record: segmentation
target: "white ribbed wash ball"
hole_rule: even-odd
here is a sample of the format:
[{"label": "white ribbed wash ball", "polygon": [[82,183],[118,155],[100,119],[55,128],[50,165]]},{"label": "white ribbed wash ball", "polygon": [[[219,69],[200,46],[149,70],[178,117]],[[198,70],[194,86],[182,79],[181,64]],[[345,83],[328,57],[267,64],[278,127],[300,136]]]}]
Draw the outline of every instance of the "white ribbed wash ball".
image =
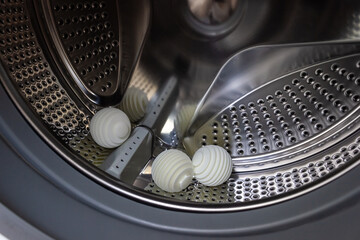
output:
[{"label": "white ribbed wash ball", "polygon": [[128,88],[120,104],[120,109],[124,111],[128,116],[131,122],[136,122],[138,121],[145,115],[147,106],[149,101],[145,92],[139,89],[134,87],[129,87],[131,88]]},{"label": "white ribbed wash ball", "polygon": [[191,182],[194,174],[193,169],[192,163],[189,157],[184,153],[179,150],[172,149],[164,151],[157,156],[153,163],[152,168],[152,177],[156,185],[163,190],[169,192],[178,192],[186,188]]},{"label": "white ribbed wash ball", "polygon": [[209,145],[201,148],[196,151],[193,157],[192,161],[194,168],[194,174],[196,179],[201,183],[207,186],[215,186],[219,185],[223,183],[230,177],[232,170],[232,160],[230,155],[224,148],[217,146],[213,145]]},{"label": "white ribbed wash ball", "polygon": [[125,113],[117,108],[113,108],[109,107],[110,108],[105,108],[97,112],[93,117],[90,122],[90,132],[92,137],[97,144],[103,147],[108,148],[113,148],[121,145],[129,136],[131,132],[131,125],[129,119]]}]

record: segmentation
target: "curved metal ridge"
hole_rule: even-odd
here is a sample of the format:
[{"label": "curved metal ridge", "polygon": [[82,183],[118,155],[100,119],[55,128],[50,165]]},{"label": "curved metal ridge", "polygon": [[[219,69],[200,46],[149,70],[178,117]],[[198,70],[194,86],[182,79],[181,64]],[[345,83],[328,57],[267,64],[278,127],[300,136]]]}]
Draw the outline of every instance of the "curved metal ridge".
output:
[{"label": "curved metal ridge", "polygon": [[[67,70],[78,86],[85,94],[88,98],[95,102],[100,102],[101,98],[106,96],[110,96],[117,92],[120,85],[117,80],[121,79],[119,73],[121,51],[119,43],[121,37],[119,34],[118,18],[117,14],[109,14],[109,10],[117,12],[117,6],[108,6],[109,2],[100,4],[96,2],[90,5],[90,9],[85,10],[84,6],[85,2],[79,2],[75,5],[71,1],[60,6],[54,2],[46,1],[42,1],[44,16],[51,36],[52,42],[55,47]],[[105,28],[102,34],[97,28]],[[103,84],[99,83],[101,77]],[[111,67],[106,70],[106,65]],[[88,64],[90,59],[92,64]],[[108,20],[109,16],[113,18]],[[105,63],[105,57],[108,64]],[[116,72],[111,74],[112,70]],[[102,79],[106,77],[105,81]]]},{"label": "curved metal ridge", "polygon": [[261,86],[240,98],[210,120],[198,130],[194,137],[197,147],[208,144],[216,144],[222,146],[229,151],[233,158],[236,171],[250,171],[276,167],[303,159],[327,148],[351,134],[354,129],[347,128],[359,121],[360,79],[358,65],[360,58],[358,54],[332,60],[301,69],[295,72],[276,79]]},{"label": "curved metal ridge", "polygon": [[[52,1],[42,0],[36,7],[39,15],[43,16],[40,20],[40,24],[44,25],[43,30],[47,32],[49,36],[45,38],[50,49],[53,49],[54,58],[58,58],[62,61],[57,63],[77,86],[74,90],[80,89],[80,93],[84,94],[86,100],[102,106],[114,105],[119,103],[126,89],[139,54],[142,48],[147,29],[150,13],[148,1],[138,1],[134,4],[139,5],[138,10],[134,11],[133,3],[129,4],[115,1],[75,1],[70,0],[59,3]],[[128,46],[131,41],[132,47]],[[129,25],[134,25],[132,29]]]}]

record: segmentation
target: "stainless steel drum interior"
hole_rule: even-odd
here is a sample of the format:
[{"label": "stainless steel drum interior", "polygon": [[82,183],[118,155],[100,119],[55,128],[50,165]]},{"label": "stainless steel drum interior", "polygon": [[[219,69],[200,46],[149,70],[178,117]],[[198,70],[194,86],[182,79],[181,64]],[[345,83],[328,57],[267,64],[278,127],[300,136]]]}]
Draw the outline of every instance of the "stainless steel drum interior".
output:
[{"label": "stainless steel drum interior", "polygon": [[[360,99],[360,2],[352,1],[210,1],[200,5],[193,1],[96,1],[2,0],[0,4],[0,22],[1,82],[19,109],[40,135],[70,164],[89,177],[115,192],[143,202],[161,207],[191,211],[236,211],[268,205],[287,200],[316,189],[347,172],[359,163],[360,141],[359,103]],[[192,153],[201,146],[210,144],[222,146],[231,154],[234,164],[233,172],[228,182],[216,187],[207,187],[195,181],[186,189],[178,193],[167,193],[158,188],[151,180],[151,165],[154,157],[167,148],[177,148]],[[101,148],[93,140],[89,132],[89,123],[95,111],[108,106],[117,106],[129,85],[145,91],[150,102],[144,119],[134,126],[129,140],[117,150]],[[122,156],[121,160],[110,158],[115,152]]]}]

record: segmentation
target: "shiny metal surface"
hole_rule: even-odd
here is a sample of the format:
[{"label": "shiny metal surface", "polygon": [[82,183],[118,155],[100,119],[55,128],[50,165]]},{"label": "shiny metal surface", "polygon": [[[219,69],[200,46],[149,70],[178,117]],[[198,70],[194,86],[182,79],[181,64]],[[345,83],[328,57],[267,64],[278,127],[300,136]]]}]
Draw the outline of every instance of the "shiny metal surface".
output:
[{"label": "shiny metal surface", "polygon": [[181,16],[179,20],[185,26],[194,34],[203,39],[203,40],[211,38],[218,38],[223,36],[232,31],[238,24],[247,6],[247,1],[227,0],[223,1],[211,0],[183,1],[175,1],[174,5],[178,8],[178,13]]},{"label": "shiny metal surface", "polygon": [[42,29],[50,34],[45,37],[47,43],[57,62],[59,68],[64,68],[64,73],[69,76],[69,80],[74,82],[73,90],[83,94],[86,100],[101,106],[106,106],[118,104],[125,92],[136,64],[144,42],[150,20],[150,3],[146,1],[119,2],[105,1],[98,2],[74,1],[70,0],[59,3],[52,1],[41,1],[34,6],[41,5],[38,9],[39,23],[43,23]]},{"label": "shiny metal surface", "polygon": [[[224,37],[213,40],[209,37],[206,41],[193,32],[193,27],[173,24],[171,14],[160,16],[154,13],[156,23],[150,39],[157,39],[152,44],[151,55],[162,56],[158,61],[165,61],[164,68],[169,68],[179,73],[180,77],[180,92],[177,108],[169,118],[168,126],[174,126],[181,140],[184,134],[184,125],[189,127],[196,108],[195,118],[191,125],[188,135],[192,136],[203,124],[227,107],[231,103],[247,93],[249,98],[256,97],[248,93],[259,87],[263,87],[263,95],[267,90],[267,83],[297,70],[338,57],[354,53],[358,53],[359,25],[358,3],[353,3],[354,9],[347,8],[345,3],[337,1],[311,3],[307,1],[297,1],[290,4],[284,1],[273,2],[267,6],[267,2],[248,1],[241,19],[234,30]],[[284,180],[288,174],[280,168],[291,162],[297,162],[300,170],[304,160],[311,166],[321,157],[310,158],[321,150],[314,139],[313,146],[308,150],[301,149],[294,158],[296,151],[293,147],[289,154],[285,154],[281,151],[277,152],[275,144],[273,150],[278,154],[277,159],[259,154],[267,149],[260,146],[252,154],[250,146],[245,146],[247,152],[241,153],[246,156],[236,161],[234,170],[238,173],[232,179],[238,179],[244,171],[249,178],[245,177],[241,180],[254,181],[261,175],[261,171],[252,175],[252,170],[269,168],[277,166],[274,175],[268,176],[267,170],[263,172],[265,178],[278,175],[279,180]],[[201,202],[205,199],[208,202],[231,202],[238,197],[237,201],[252,200],[252,188],[244,187],[248,190],[236,192],[236,188],[231,187],[229,182],[215,191],[215,201],[211,196],[214,190],[197,184],[178,194],[167,194],[150,184],[146,187],[151,191],[171,198],[190,199]],[[222,66],[237,51],[236,60],[232,68],[233,72],[218,73]],[[328,130],[322,137],[327,144],[322,145],[322,151],[341,139],[329,140]],[[220,78],[223,82],[216,82],[215,92],[207,89],[213,84],[209,79]],[[311,178],[291,186],[298,186],[319,180]],[[170,134],[171,130],[164,128],[163,138],[171,140]],[[194,150],[202,145],[202,139],[194,144],[190,143]],[[350,122],[357,119],[357,112],[352,112]],[[235,153],[234,157],[239,156],[233,146],[227,146]],[[261,163],[262,159],[268,159],[271,165]],[[285,136],[285,131],[278,127],[279,134]],[[234,78],[233,84],[229,84],[228,80],[229,76]],[[158,3],[159,9],[167,4],[162,2]],[[302,113],[301,121],[309,121]],[[353,131],[347,130],[348,134],[341,133],[344,138]],[[169,34],[161,34],[165,29],[169,30]],[[180,125],[178,119],[188,123]],[[150,168],[144,171],[144,175],[150,172]],[[212,127],[209,135],[214,136]],[[221,132],[218,137],[222,143]],[[278,191],[270,195],[279,195]],[[356,60],[351,66],[355,68]],[[332,7],[339,9],[343,12],[337,11]],[[169,65],[169,61],[173,61],[173,65]],[[242,129],[246,127],[240,122]],[[213,139],[207,139],[211,144]],[[343,94],[340,98],[347,98]],[[277,142],[271,139],[272,144]],[[164,43],[166,47],[159,46]],[[234,76],[234,71],[239,74]],[[204,101],[200,102],[204,95]],[[273,187],[267,186],[267,190]],[[345,123],[341,121],[339,125]],[[306,141],[305,145],[310,144]]]},{"label": "shiny metal surface", "polygon": [[[112,150],[101,148],[94,143],[88,131],[89,121],[94,111],[101,106],[88,102],[73,86],[69,86],[69,74],[62,60],[53,57],[60,53],[58,49],[49,46],[50,35],[46,35],[39,22],[40,16],[33,10],[33,1],[1,2],[0,22],[1,81],[26,118],[44,139],[65,159],[80,171],[113,191],[143,202],[158,206],[187,211],[205,211],[210,212],[235,211],[264,206],[287,200],[313,190],[344,174],[359,163],[358,119],[355,115],[358,105],[352,107],[352,117],[344,117],[347,121],[343,130],[338,132],[321,146],[313,145],[318,149],[300,154],[297,161],[286,161],[282,164],[273,163],[276,168],[260,168],[255,154],[247,155],[256,162],[254,167],[248,164],[239,165],[229,181],[217,189],[205,187],[195,183],[182,192],[173,195],[162,192],[151,183],[151,159],[144,159],[146,166],[135,166],[143,170],[132,185],[111,177],[97,167],[108,157]],[[154,1],[151,28],[140,62],[129,85],[138,87],[145,91],[153,104],[158,100],[160,88],[164,86],[171,75],[177,76],[178,88],[171,103],[175,106],[170,115],[161,116],[162,126],[157,126],[156,132],[165,142],[165,146],[181,146],[182,140],[196,107],[208,89],[220,69],[232,55],[238,52],[249,53],[255,49],[266,49],[266,47],[254,48],[260,45],[276,45],[285,49],[290,44],[298,43],[297,47],[302,46],[305,51],[280,51],[275,59],[271,54],[265,59],[262,51],[252,57],[255,64],[259,60],[269,66],[283,66],[273,72],[268,69],[249,72],[250,76],[256,77],[260,80],[246,89],[254,89],[258,87],[267,90],[263,85],[290,72],[297,73],[298,68],[306,68],[329,60],[356,52],[358,47],[352,44],[360,38],[360,4],[355,1],[348,2],[334,1],[239,1],[240,13],[232,22],[225,21],[226,31],[195,27],[184,15],[184,5],[178,1]],[[347,44],[325,48],[320,53],[312,51],[313,44],[328,44],[334,41],[351,41]],[[155,144],[154,156],[162,150],[161,144]],[[215,113],[228,106],[229,102],[224,101]],[[245,171],[252,169],[262,169],[257,171]],[[274,149],[273,153],[281,153]],[[354,67],[352,62],[350,68]]]},{"label": "shiny metal surface", "polygon": [[[165,1],[156,1],[154,5],[154,16],[152,28],[148,43],[149,49],[145,49],[144,55],[156,56],[156,61],[160,63],[162,67],[181,74],[182,92],[181,99],[197,104],[204,95],[220,69],[226,61],[236,53],[257,46],[273,44],[306,43],[315,42],[359,39],[359,3],[353,2],[350,10],[348,3],[337,1],[318,1],[314,3],[307,1],[294,1],[290,3],[286,1],[275,1],[271,3],[264,1],[248,1],[246,9],[236,28],[225,36],[217,38],[200,38],[182,21],[182,17],[177,13],[178,9],[176,5]],[[143,56],[143,62],[152,61]],[[164,13],[162,9],[169,9]]]},{"label": "shiny metal surface", "polygon": [[[234,103],[245,95],[253,91],[261,86],[267,85],[269,81],[291,73],[292,71],[297,70],[310,65],[354,53],[358,53],[360,44],[355,43],[347,43],[349,42],[321,44],[278,45],[254,47],[238,53],[226,62],[219,72],[209,88],[200,102],[189,130],[189,135],[194,134],[195,130],[199,129],[207,120],[220,112],[229,105]],[[355,68],[356,58],[355,63],[351,63]],[[330,70],[328,66],[325,67]]]},{"label": "shiny metal surface", "polygon": [[[360,90],[359,86],[360,82],[358,75],[359,55],[337,59],[292,73],[268,83],[238,99],[198,129],[194,139],[185,138],[185,144],[191,150],[197,150],[201,145],[214,144],[222,146],[229,151],[233,158],[235,169],[239,168],[239,171],[248,171],[255,170],[249,166],[259,165],[257,169],[285,164],[284,159],[288,158],[288,162],[295,162],[305,157],[313,151],[318,152],[327,147],[322,145],[334,144],[353,132],[351,128],[348,134],[344,132],[348,124],[352,124],[359,116],[358,107]],[[249,169],[241,169],[241,165]],[[271,162],[270,166],[265,162]]]},{"label": "shiny metal surface", "polygon": [[200,0],[202,1],[187,0],[189,9],[194,16],[200,21],[206,24],[214,25],[225,22],[227,20],[228,20],[236,8],[238,1],[236,0],[227,0],[223,1],[211,0]]}]

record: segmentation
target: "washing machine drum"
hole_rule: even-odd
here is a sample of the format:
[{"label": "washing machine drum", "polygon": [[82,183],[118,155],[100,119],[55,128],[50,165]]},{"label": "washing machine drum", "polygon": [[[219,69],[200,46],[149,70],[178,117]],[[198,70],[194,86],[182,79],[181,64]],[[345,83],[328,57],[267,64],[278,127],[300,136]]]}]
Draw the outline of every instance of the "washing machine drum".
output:
[{"label": "washing machine drum", "polygon": [[[359,166],[360,140],[360,64],[359,3],[353,1],[349,4],[342,1],[220,1],[92,1],[4,0],[0,4],[0,56],[1,100],[0,131],[1,137],[0,200],[5,207],[47,236],[58,239],[145,238],[165,237],[179,239],[210,238],[263,239],[357,239],[360,210]],[[151,173],[154,158],[167,149],[178,149],[192,157],[196,150],[207,145],[218,145],[230,154],[233,166],[230,178],[218,186],[206,186],[194,178],[184,190],[172,193],[163,190],[154,183]],[[131,123],[127,140],[118,147],[101,144],[90,128],[92,117],[103,108],[120,109],[126,113]],[[114,127],[113,118],[109,115],[99,120],[101,126]]]}]

